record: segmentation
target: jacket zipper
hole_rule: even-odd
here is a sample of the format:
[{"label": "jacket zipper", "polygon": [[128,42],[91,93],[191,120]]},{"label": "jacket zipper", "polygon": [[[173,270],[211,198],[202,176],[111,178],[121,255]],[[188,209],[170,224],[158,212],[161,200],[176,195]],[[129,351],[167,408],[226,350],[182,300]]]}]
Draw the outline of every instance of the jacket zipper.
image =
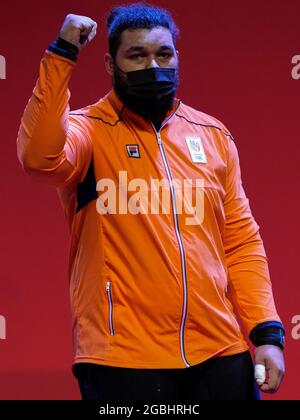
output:
[{"label": "jacket zipper", "polygon": [[172,201],[172,207],[174,218],[174,222],[177,239],[179,245],[181,261],[182,272],[183,286],[184,291],[183,302],[183,308],[180,329],[180,347],[182,358],[187,367],[190,367],[185,355],[184,340],[184,330],[186,318],[187,310],[187,287],[186,264],[185,253],[182,239],[179,227],[175,193],[172,176],[170,170],[167,160],[164,148],[162,141],[160,132],[163,127],[175,114],[175,112],[161,127],[158,132],[151,121],[151,123],[156,135],[157,141],[167,174],[170,186]]},{"label": "jacket zipper", "polygon": [[112,282],[108,281],[106,283],[106,292],[108,297],[109,309],[109,325],[110,335],[114,336],[114,332],[113,317],[113,305],[111,293],[111,283]]}]

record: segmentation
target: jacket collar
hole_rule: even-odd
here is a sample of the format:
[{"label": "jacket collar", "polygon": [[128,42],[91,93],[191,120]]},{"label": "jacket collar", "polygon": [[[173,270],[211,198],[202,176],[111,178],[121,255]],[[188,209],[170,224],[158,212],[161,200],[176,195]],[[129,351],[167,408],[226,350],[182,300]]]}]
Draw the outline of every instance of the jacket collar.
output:
[{"label": "jacket collar", "polygon": [[[153,132],[153,127],[150,120],[143,117],[134,112],[127,108],[118,96],[113,88],[112,88],[109,93],[105,96],[104,100],[107,100],[110,104],[110,105],[118,116],[120,120],[124,120],[130,122],[132,122],[140,128],[148,131]],[[172,109],[168,112],[162,124],[163,125],[168,123],[171,119],[180,106],[181,101],[175,97]]]}]

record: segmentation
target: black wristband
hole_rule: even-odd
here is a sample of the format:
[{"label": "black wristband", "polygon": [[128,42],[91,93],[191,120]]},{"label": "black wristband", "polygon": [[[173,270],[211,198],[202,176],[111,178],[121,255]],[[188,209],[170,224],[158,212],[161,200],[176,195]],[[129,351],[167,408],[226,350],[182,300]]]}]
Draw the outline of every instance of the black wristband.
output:
[{"label": "black wristband", "polygon": [[285,331],[281,323],[273,321],[275,322],[267,322],[259,324],[251,331],[249,337],[253,344],[257,347],[263,345],[268,345],[266,344],[274,345],[280,347],[283,351],[284,347],[284,341]]},{"label": "black wristband", "polygon": [[77,58],[79,51],[78,47],[62,38],[58,37],[55,41],[50,44],[48,48],[49,51],[69,59],[75,62],[77,61]]}]

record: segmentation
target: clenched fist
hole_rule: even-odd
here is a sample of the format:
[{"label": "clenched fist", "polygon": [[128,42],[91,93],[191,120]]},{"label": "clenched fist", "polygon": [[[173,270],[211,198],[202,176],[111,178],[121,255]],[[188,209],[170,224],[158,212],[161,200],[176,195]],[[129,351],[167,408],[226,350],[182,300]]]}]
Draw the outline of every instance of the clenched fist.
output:
[{"label": "clenched fist", "polygon": [[68,14],[66,17],[60,32],[58,36],[73,44],[81,50],[85,46],[95,37],[97,28],[97,23],[93,20],[88,17],[72,14]]}]

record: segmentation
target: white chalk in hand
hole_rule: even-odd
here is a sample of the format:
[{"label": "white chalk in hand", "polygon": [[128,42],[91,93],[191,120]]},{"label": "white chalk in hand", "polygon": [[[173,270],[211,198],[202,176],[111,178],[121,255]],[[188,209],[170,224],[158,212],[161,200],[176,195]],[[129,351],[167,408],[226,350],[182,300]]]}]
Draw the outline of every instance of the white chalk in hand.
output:
[{"label": "white chalk in hand", "polygon": [[258,385],[262,385],[265,381],[266,377],[266,370],[265,365],[260,364],[256,364],[255,367],[255,379]]}]

